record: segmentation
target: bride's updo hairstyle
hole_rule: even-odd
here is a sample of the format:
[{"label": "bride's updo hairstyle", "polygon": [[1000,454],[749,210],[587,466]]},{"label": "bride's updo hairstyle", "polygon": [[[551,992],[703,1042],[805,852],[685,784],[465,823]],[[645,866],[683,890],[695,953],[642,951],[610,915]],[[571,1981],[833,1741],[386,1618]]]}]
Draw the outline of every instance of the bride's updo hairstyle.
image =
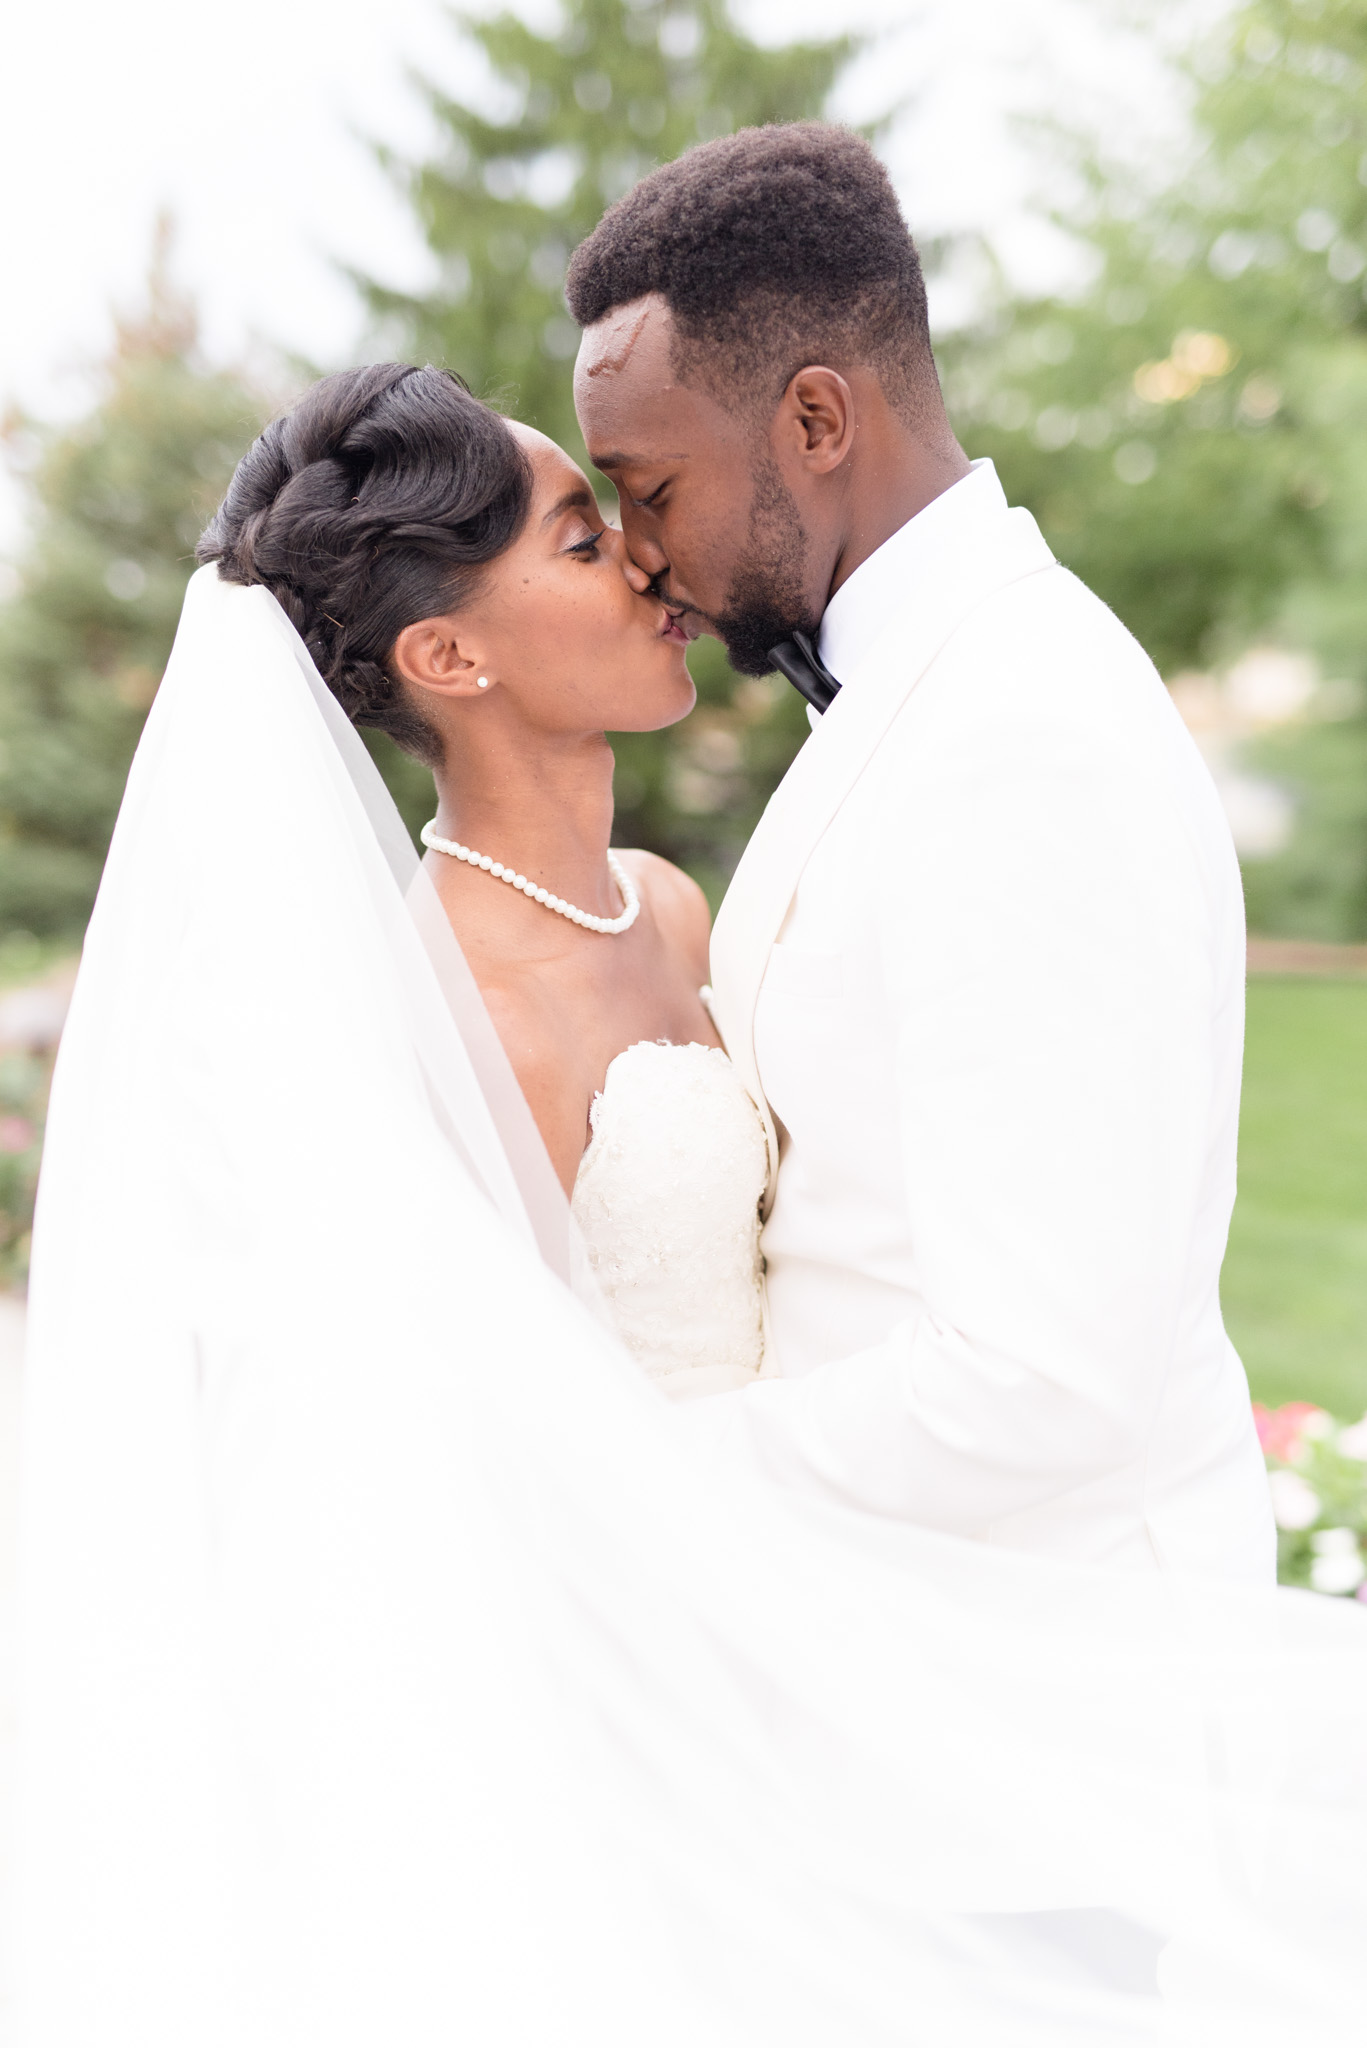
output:
[{"label": "bride's updo hairstyle", "polygon": [[456,611],[476,594],[484,569],[514,541],[525,523],[531,498],[531,468],[504,420],[473,397],[461,379],[445,369],[378,364],[338,373],[315,384],[292,409],[270,424],[244,456],[196,551],[200,563],[215,562],[224,580],[269,588],[298,630],[321,674],[353,723],[377,727],[428,766],[441,763],[440,737],[417,711],[389,666],[398,633],[415,621]]}]

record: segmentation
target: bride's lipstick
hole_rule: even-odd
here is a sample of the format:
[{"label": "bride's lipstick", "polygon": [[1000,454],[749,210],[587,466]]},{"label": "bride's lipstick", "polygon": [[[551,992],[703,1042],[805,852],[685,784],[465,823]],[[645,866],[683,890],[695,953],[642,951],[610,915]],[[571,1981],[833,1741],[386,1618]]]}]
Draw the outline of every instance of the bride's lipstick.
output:
[{"label": "bride's lipstick", "polygon": [[684,628],[682,615],[671,612],[667,607],[663,609],[662,623],[660,629],[660,637],[685,645],[689,645],[690,637]]}]

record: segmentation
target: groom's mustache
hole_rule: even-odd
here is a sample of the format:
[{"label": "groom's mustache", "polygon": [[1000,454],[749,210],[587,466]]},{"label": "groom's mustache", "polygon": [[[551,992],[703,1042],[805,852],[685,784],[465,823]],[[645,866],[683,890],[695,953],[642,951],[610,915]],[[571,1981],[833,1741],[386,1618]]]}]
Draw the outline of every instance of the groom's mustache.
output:
[{"label": "groom's mustache", "polygon": [[[697,637],[708,617],[695,606],[678,599],[664,587],[667,571],[663,570],[652,576],[648,589],[648,596],[666,607],[674,618],[679,621],[690,638]],[[697,622],[690,627],[689,620]]]}]

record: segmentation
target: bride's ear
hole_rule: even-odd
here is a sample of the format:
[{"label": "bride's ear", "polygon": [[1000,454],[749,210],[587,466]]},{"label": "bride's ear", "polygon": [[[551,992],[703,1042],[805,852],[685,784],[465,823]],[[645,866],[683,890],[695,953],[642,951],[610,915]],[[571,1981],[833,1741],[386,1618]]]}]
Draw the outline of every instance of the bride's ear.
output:
[{"label": "bride's ear", "polygon": [[490,681],[474,651],[456,637],[455,621],[448,617],[435,617],[411,623],[398,634],[392,653],[393,666],[406,683],[449,699],[482,696],[489,690]]}]

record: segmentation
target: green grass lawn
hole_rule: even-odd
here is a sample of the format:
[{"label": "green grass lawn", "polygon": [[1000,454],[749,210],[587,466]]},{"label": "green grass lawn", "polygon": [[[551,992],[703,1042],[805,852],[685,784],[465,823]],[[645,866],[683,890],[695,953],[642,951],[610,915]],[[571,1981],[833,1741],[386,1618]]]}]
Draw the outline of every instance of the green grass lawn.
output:
[{"label": "green grass lawn", "polygon": [[1272,1404],[1291,1399],[1311,1399],[1343,1417],[1356,1418],[1367,1409],[1367,981],[1257,977],[1248,984],[1247,1036],[1239,1158],[1239,1193],[1221,1282],[1226,1324],[1247,1368],[1254,1397]]}]

